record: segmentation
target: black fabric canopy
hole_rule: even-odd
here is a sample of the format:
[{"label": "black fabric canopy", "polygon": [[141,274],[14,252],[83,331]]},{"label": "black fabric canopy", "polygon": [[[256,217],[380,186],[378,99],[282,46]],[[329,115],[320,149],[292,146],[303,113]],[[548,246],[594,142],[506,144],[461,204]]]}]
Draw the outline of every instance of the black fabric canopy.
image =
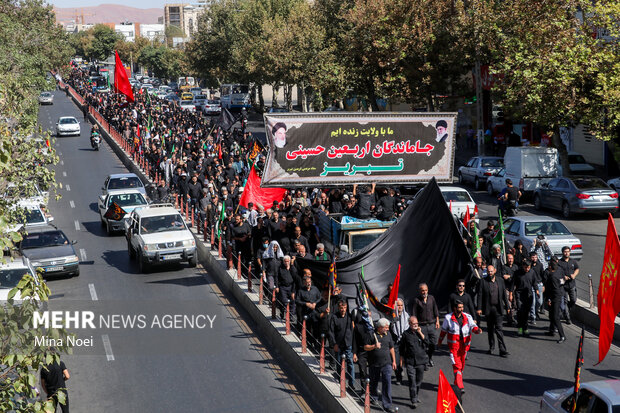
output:
[{"label": "black fabric canopy", "polygon": [[[428,284],[430,294],[434,296],[441,310],[447,310],[450,292],[455,290],[456,281],[460,278],[467,278],[470,273],[470,256],[436,181],[432,179],[394,225],[393,225],[373,243],[347,258],[336,262],[337,282],[347,297],[355,297],[359,274],[363,268],[366,281],[379,299],[387,293],[387,285],[394,280],[400,263],[401,273],[399,295],[405,298],[408,308],[418,294],[418,285],[423,282]],[[329,262],[299,259],[300,268],[308,268],[312,271],[314,283],[319,286],[326,285]]]}]

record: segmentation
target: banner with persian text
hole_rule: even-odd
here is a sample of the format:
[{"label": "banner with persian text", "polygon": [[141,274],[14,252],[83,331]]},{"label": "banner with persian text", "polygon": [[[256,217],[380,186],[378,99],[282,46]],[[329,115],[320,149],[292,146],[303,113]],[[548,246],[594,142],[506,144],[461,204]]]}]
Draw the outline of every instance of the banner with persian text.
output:
[{"label": "banner with persian text", "polygon": [[360,183],[384,183],[388,184],[425,183],[434,177],[439,182],[452,182],[455,144],[454,140],[457,113],[287,113],[265,115],[266,136],[269,148],[268,157],[262,180],[261,186],[282,186],[293,187],[313,185],[321,186]]}]

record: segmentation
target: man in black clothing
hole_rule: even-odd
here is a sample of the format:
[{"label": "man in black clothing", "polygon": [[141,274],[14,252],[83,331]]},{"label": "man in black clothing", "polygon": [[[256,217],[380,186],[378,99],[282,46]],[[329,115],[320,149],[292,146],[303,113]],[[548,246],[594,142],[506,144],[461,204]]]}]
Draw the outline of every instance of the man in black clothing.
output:
[{"label": "man in black clothing", "polygon": [[502,192],[500,196],[500,208],[503,209],[508,206],[512,209],[516,211],[519,199],[522,195],[518,188],[514,187],[511,179],[506,179],[506,188]]},{"label": "man in black clothing", "polygon": [[188,184],[188,193],[190,201],[191,207],[196,210],[198,202],[202,196],[202,185],[194,174]]},{"label": "man in black clothing", "polygon": [[465,312],[473,316],[476,314],[475,306],[473,300],[469,294],[465,290],[465,280],[460,278],[457,282],[457,286],[456,291],[450,294],[450,307],[453,308],[457,300],[463,303]]},{"label": "man in black clothing", "polygon": [[528,323],[528,317],[532,304],[533,296],[532,289],[538,290],[536,285],[535,287],[535,278],[534,273],[531,269],[531,261],[528,259],[524,259],[521,269],[515,273],[515,300],[517,304],[517,317],[518,335],[522,335],[529,336]]},{"label": "man in black clothing", "polygon": [[426,353],[428,342],[421,329],[415,316],[409,316],[409,327],[402,335],[400,343],[400,365],[406,369],[409,384],[410,400],[414,409],[420,402],[418,395],[421,383],[422,383],[425,367],[428,362],[428,356]]},{"label": "man in black clothing", "polygon": [[535,281],[534,280],[535,289],[538,293],[534,293],[534,288],[533,291],[533,297],[532,306],[529,317],[532,323],[532,325],[536,325],[536,320],[540,319],[539,318],[539,314],[544,310],[542,308],[544,303],[543,298],[544,282],[543,275],[544,271],[543,266],[538,260],[538,254],[534,251],[530,251],[530,260],[532,264],[531,268],[534,273]]},{"label": "man in black clothing", "polygon": [[545,334],[550,336],[554,336],[556,328],[560,336],[558,343],[562,343],[566,340],[563,328],[560,319],[560,310],[561,304],[565,291],[564,289],[565,279],[563,271],[559,270],[557,261],[551,260],[547,269],[546,296],[550,307],[549,316],[550,322],[549,329]]},{"label": "man in black clothing", "polygon": [[62,413],[69,413],[69,403],[68,394],[66,386],[66,381],[70,379],[70,374],[63,361],[58,362],[54,362],[43,367],[41,371],[41,384],[48,397],[48,400],[52,400],[54,404],[54,412],[59,402],[58,397],[59,393],[63,393],[65,398],[64,404],[60,404]]},{"label": "man in black clothing", "polygon": [[306,250],[306,251],[310,251],[310,246],[307,238],[303,235],[300,227],[298,226],[297,225],[294,229],[293,237],[290,238],[290,244],[292,247],[295,243],[295,241],[297,241],[301,244],[305,246]]},{"label": "man in black clothing", "polygon": [[562,249],[562,258],[558,261],[559,269],[563,274],[565,282],[564,284],[565,294],[562,300],[564,314],[567,324],[571,325],[570,311],[576,303],[577,297],[576,281],[575,280],[579,273],[579,266],[576,260],[570,258],[571,248],[565,245]]},{"label": "man in black clothing", "polygon": [[423,283],[419,285],[420,295],[414,301],[412,310],[410,314],[415,316],[418,320],[424,335],[428,340],[428,353],[429,358],[428,367],[433,367],[434,363],[432,359],[436,346],[438,336],[436,331],[440,328],[439,319],[439,311],[434,297],[428,293],[428,288],[427,284]]},{"label": "man in black clothing", "polygon": [[396,206],[396,199],[394,196],[394,190],[385,188],[383,191],[382,195],[379,199],[376,206],[377,210],[377,219],[381,220],[386,221],[393,219],[395,214]]},{"label": "man in black clothing", "polygon": [[347,303],[345,299],[340,299],[337,303],[337,311],[330,315],[328,335],[330,344],[332,345],[337,362],[337,370],[339,374],[341,370],[342,357],[346,359],[348,382],[350,388],[354,390],[355,384],[355,370],[353,358],[353,321],[351,316],[348,311]]},{"label": "man in black clothing", "polygon": [[485,242],[489,246],[493,244],[493,238],[495,235],[495,221],[490,219],[487,223],[487,227],[484,229],[480,231],[480,236],[484,237],[485,238]]},{"label": "man in black clothing", "polygon": [[500,356],[507,357],[509,353],[507,352],[504,340],[503,327],[503,317],[508,307],[508,301],[505,292],[504,280],[496,276],[496,269],[492,266],[487,266],[487,270],[488,276],[481,281],[478,297],[478,309],[477,314],[480,315],[484,314],[488,330],[488,337],[489,347],[488,354],[492,354],[494,350],[496,336],[499,346]]},{"label": "man in black clothing", "polygon": [[366,219],[371,217],[371,215],[375,208],[375,197],[374,192],[375,186],[374,182],[370,188],[366,187],[361,193],[357,193],[357,184],[353,184],[353,195],[357,200],[356,207],[357,213],[357,217],[361,219]]},{"label": "man in black clothing", "polygon": [[317,313],[316,308],[317,304],[321,299],[321,294],[317,287],[312,284],[311,276],[304,275],[301,288],[298,291],[295,298],[297,307],[298,321],[301,322],[304,316],[308,315],[308,322],[312,324]]},{"label": "man in black clothing", "polygon": [[506,257],[506,264],[500,267],[495,267],[496,271],[499,271],[501,276],[503,279],[505,287],[505,292],[508,301],[508,305],[506,308],[508,319],[508,325],[512,325],[516,324],[516,308],[514,290],[514,275],[520,269],[514,262],[514,254],[508,253]]},{"label": "man in black clothing", "polygon": [[281,319],[282,317],[284,320],[285,304],[288,299],[290,303],[289,309],[292,318],[296,313],[295,296],[295,292],[301,283],[298,280],[298,274],[296,268],[291,265],[291,256],[285,255],[282,260],[281,265],[277,268],[275,280],[275,290],[278,295],[279,293],[279,300],[282,304],[281,309]]},{"label": "man in black clothing", "polygon": [[355,310],[353,337],[353,361],[358,364],[358,371],[362,388],[365,392],[366,381],[365,383],[366,378],[369,378],[368,367],[369,353],[364,348],[365,343],[372,343],[374,339],[374,329],[372,325],[372,315],[370,310],[360,309]]},{"label": "man in black clothing", "polygon": [[390,322],[386,319],[382,317],[377,323],[376,334],[371,339],[372,341],[366,343],[364,349],[370,352],[370,396],[377,399],[377,387],[380,380],[382,384],[382,394],[381,394],[383,409],[392,413],[398,411],[392,407],[391,378],[392,371],[397,370],[393,340],[388,331]]},{"label": "man in black clothing", "polygon": [[245,266],[248,267],[251,260],[251,228],[247,222],[242,219],[241,214],[235,214],[232,227],[231,228],[231,238],[234,243],[234,250],[237,255],[241,252],[241,259]]}]

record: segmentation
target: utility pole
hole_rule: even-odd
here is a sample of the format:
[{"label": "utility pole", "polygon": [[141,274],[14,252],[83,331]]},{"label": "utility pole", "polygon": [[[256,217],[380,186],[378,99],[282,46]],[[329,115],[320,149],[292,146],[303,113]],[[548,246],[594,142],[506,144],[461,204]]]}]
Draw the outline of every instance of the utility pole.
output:
[{"label": "utility pole", "polygon": [[134,52],[130,51],[130,69],[131,75],[133,78],[133,53]]},{"label": "utility pole", "polygon": [[483,95],[482,89],[481,68],[480,60],[476,58],[475,69],[476,97],[477,119],[477,145],[478,155],[484,155],[484,141],[483,143],[484,136],[483,113],[483,101],[482,103]]}]

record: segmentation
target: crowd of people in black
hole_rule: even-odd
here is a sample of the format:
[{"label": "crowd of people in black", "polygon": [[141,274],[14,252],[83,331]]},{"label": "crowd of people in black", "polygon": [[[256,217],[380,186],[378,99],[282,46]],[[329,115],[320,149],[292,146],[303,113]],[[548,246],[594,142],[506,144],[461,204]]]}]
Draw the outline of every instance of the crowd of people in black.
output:
[{"label": "crowd of people in black", "polygon": [[[345,358],[349,385],[354,390],[358,376],[363,390],[369,377],[371,395],[376,398],[378,382],[382,383],[381,403],[386,410],[394,411],[391,395],[391,378],[394,372],[397,384],[407,375],[412,407],[420,403],[418,395],[424,372],[434,366],[433,357],[439,334],[441,318],[434,299],[425,284],[420,285],[420,296],[397,300],[394,319],[381,318],[375,326],[369,308],[349,309],[349,302],[337,287],[333,289],[313,284],[311,271],[299,264],[298,257],[327,261],[348,255],[346,244],[333,251],[327,250],[322,240],[330,237],[330,215],[341,214],[362,218],[395,219],[404,212],[408,202],[395,189],[353,186],[352,190],[311,188],[289,190],[281,201],[274,201],[272,205],[238,205],[251,167],[260,175],[265,163],[265,152],[258,140],[243,127],[226,130],[216,118],[208,118],[199,113],[181,109],[177,104],[134,90],[135,102],[129,103],[119,95],[94,91],[87,72],[74,68],[66,81],[73,88],[120,133],[134,151],[144,156],[152,179],[159,178],[152,195],[154,200],[168,201],[175,196],[195,211],[201,222],[206,222],[222,238],[225,249],[240,255],[244,268],[251,267],[257,277],[263,277],[268,299],[273,291],[277,295],[282,318],[288,302],[294,324],[306,321],[311,346],[319,347],[324,343],[337,368]],[[464,311],[476,318],[478,324],[484,314],[488,330],[489,354],[494,351],[496,337],[501,357],[508,355],[502,332],[504,315],[509,325],[517,325],[519,335],[529,335],[528,325],[536,323],[546,307],[550,309],[549,333],[559,332],[561,342],[565,340],[560,318],[561,312],[570,324],[569,310],[576,302],[575,278],[579,271],[578,264],[570,258],[570,247],[561,261],[554,260],[542,236],[529,252],[518,241],[505,255],[501,246],[492,243],[496,223],[490,221],[480,234],[481,254],[475,259],[470,278],[458,281],[455,291],[450,298],[453,309],[463,305]]]}]

